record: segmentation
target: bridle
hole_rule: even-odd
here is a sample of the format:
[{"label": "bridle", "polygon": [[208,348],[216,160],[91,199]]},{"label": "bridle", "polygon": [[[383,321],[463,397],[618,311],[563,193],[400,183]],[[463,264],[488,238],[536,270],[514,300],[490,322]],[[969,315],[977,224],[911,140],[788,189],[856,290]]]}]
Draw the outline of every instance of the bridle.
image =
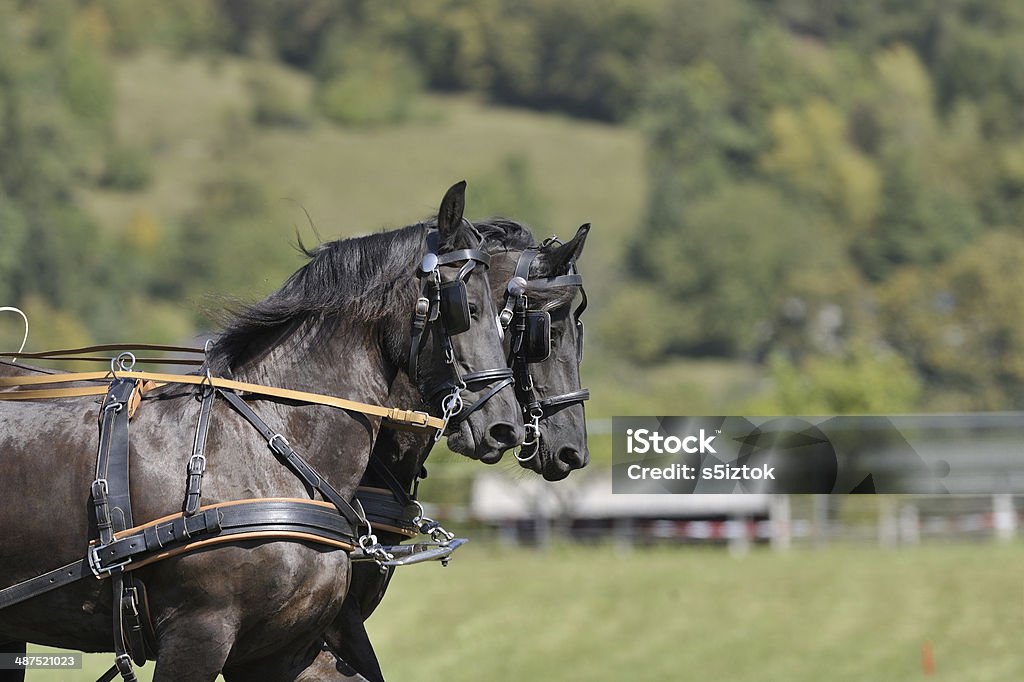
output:
[{"label": "bridle", "polygon": [[[490,255],[479,249],[464,249],[438,255],[438,233],[432,229],[427,236],[428,251],[417,269],[417,277],[422,280],[421,292],[415,307],[409,362],[409,377],[418,384],[418,358],[426,341],[426,324],[441,321],[441,341],[445,364],[450,372],[448,378],[427,390],[426,395],[430,405],[441,395],[442,418],[446,425],[435,433],[435,443],[450,425],[458,425],[500,391],[513,383],[513,369],[506,367],[460,373],[451,337],[468,331],[471,325],[471,318],[466,283],[473,270],[479,265],[486,269],[490,264]],[[466,407],[461,393],[471,385],[478,389],[489,387],[476,401]],[[442,281],[440,267],[462,265],[455,278],[449,281]]]},{"label": "bridle", "polygon": [[[529,365],[545,361],[551,352],[550,310],[546,308],[531,310],[529,306],[529,292],[568,286],[579,287],[583,299],[572,314],[577,328],[577,363],[581,363],[583,355],[584,328],[581,316],[588,304],[582,277],[571,262],[568,274],[543,278],[530,279],[529,275],[531,267],[541,250],[562,243],[557,238],[551,237],[543,242],[540,248],[526,249],[521,253],[512,277],[507,284],[504,308],[499,312],[497,320],[500,329],[507,332],[511,324],[512,333],[508,360],[513,372],[517,397],[523,410],[526,435],[516,459],[522,463],[530,462],[539,452],[541,420],[567,406],[584,402],[590,398],[589,389],[582,388],[571,392],[542,398],[537,394]],[[523,450],[529,450],[529,455],[521,456]]]}]

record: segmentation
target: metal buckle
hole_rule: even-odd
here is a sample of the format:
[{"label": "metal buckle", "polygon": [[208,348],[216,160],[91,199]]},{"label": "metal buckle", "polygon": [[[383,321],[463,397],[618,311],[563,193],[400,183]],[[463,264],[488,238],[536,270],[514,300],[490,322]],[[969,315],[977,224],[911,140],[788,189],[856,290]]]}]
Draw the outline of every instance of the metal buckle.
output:
[{"label": "metal buckle", "polygon": [[[282,456],[284,456],[291,447],[287,439],[280,433],[275,433],[268,441],[268,445],[272,451]],[[279,438],[282,444],[279,446],[275,446],[275,443]]]},{"label": "metal buckle", "polygon": [[99,555],[99,551],[110,545],[99,546],[91,545],[87,551],[87,560],[91,571],[97,579],[102,579],[103,574],[108,574],[117,569],[122,568],[132,562],[131,556],[124,560],[105,567],[102,565],[102,561]]},{"label": "metal buckle", "polygon": [[[189,475],[202,475],[206,469],[206,457],[202,454],[195,454],[190,457],[187,466]],[[194,462],[198,462],[198,465],[194,465]]]},{"label": "metal buckle", "polygon": [[506,307],[497,315],[498,322],[500,327],[503,331],[507,329],[513,317],[514,313],[512,309]]},{"label": "metal buckle", "polygon": [[417,300],[415,307],[415,313],[417,316],[426,317],[429,311],[430,307],[430,303],[429,299],[421,296]]}]

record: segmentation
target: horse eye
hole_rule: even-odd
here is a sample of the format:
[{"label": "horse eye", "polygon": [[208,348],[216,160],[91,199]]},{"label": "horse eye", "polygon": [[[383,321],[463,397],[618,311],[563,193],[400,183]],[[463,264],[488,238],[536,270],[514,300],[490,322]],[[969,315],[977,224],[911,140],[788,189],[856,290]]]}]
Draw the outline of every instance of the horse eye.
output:
[{"label": "horse eye", "polygon": [[475,303],[469,302],[469,308],[470,314],[473,319],[478,319],[478,307]]}]

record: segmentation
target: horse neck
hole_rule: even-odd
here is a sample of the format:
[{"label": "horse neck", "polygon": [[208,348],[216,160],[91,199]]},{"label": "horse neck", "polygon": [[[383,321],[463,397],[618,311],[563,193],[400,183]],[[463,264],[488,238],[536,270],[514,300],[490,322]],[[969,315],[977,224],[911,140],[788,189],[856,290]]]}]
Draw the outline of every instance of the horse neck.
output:
[{"label": "horse neck", "polygon": [[233,371],[235,378],[246,382],[343,397],[358,401],[378,403],[387,397],[389,377],[395,371],[384,358],[383,350],[377,340],[378,336],[369,324],[347,326],[325,341],[311,345],[310,340],[316,333],[297,333],[270,350],[261,358]]},{"label": "horse neck", "polygon": [[[335,396],[375,405],[386,405],[388,381],[386,364],[382,359],[381,350],[370,330],[347,327],[344,332],[313,348],[301,346],[302,334],[292,335],[298,342],[285,341],[268,352],[263,358],[236,371],[235,376],[242,381]],[[260,414],[282,432],[296,450],[344,495],[354,490],[366,469],[369,453],[378,434],[378,421],[353,412],[328,407],[288,405],[268,402],[262,404]]]}]

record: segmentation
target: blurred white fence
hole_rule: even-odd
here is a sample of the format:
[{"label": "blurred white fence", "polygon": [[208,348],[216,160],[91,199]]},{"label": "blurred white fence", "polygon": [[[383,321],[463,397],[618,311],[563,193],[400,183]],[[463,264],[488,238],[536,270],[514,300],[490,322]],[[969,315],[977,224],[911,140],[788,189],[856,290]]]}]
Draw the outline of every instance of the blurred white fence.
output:
[{"label": "blurred white fence", "polygon": [[[469,517],[497,528],[500,537],[507,542],[544,543],[554,534],[582,541],[612,540],[625,547],[637,544],[672,543],[724,544],[737,551],[756,543],[768,544],[783,551],[795,544],[825,544],[831,542],[869,542],[891,547],[934,541],[985,539],[1013,540],[1023,520],[1024,498],[1008,494],[986,495],[878,495],[858,496],[733,494],[729,495],[640,495],[612,494],[610,471],[578,472],[558,483],[545,482],[538,477],[513,477],[497,472],[481,472],[474,479]],[[851,516],[845,512],[844,505],[854,505],[863,511]]]}]

